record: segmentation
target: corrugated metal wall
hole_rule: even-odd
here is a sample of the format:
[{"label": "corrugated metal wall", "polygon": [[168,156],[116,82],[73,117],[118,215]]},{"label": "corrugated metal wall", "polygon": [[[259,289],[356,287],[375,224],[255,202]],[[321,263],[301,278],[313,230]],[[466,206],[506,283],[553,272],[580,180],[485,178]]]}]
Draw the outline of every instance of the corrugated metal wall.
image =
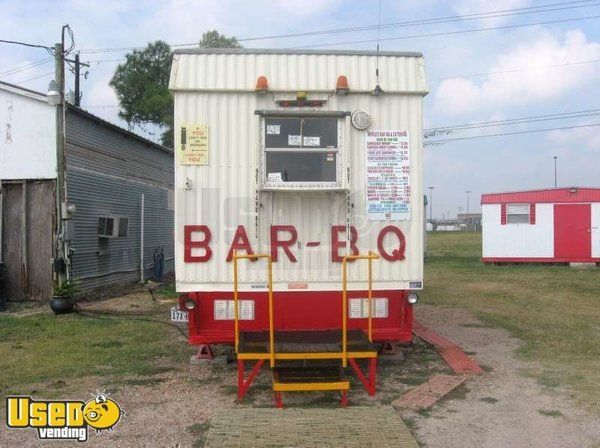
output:
[{"label": "corrugated metal wall", "polygon": [[[309,282],[309,289],[339,289],[341,285],[341,263],[332,263],[330,252],[330,229],[332,225],[344,225],[346,220],[346,193],[324,192],[260,192],[259,230],[254,222],[255,173],[259,166],[259,117],[254,114],[257,109],[276,109],[273,95],[256,95],[253,91],[257,76],[266,75],[271,90],[308,90],[309,99],[327,99],[327,105],[319,110],[342,111],[366,110],[374,118],[370,130],[408,130],[410,134],[412,217],[410,221],[367,221],[365,214],[365,165],[364,132],[355,130],[346,118],[343,149],[351,176],[350,191],[353,207],[350,219],[359,232],[358,245],[361,251],[376,250],[379,231],[388,224],[398,226],[407,237],[406,260],[401,262],[375,261],[374,279],[377,288],[408,289],[410,281],[422,281],[423,271],[422,97],[426,87],[421,57],[391,56],[380,57],[380,82],[385,94],[379,98],[368,94],[333,95],[336,77],[347,74],[352,92],[356,88],[371,92],[375,85],[375,56],[354,55],[252,54],[176,54],[171,77],[171,86],[175,94],[175,122],[177,126],[184,124],[208,124],[210,131],[210,166],[176,166],[176,257],[177,287],[179,291],[232,290],[232,267],[225,259],[237,225],[244,225],[255,251],[269,251],[269,226],[274,225],[294,225],[298,231],[299,242],[320,241],[320,248],[294,247],[299,262],[293,264],[284,256],[275,264],[274,277],[277,289],[288,289],[288,282]],[[203,263],[185,263],[183,257],[183,226],[207,224],[212,230],[211,246],[213,255],[210,261]],[[239,279],[244,290],[255,287],[265,280],[266,270],[260,263],[242,263]],[[366,265],[361,262],[351,266],[349,288],[365,289]],[[290,95],[281,93],[275,99],[290,99]],[[191,181],[192,189],[185,190],[186,179]],[[180,137],[176,131],[176,149]]]},{"label": "corrugated metal wall", "polygon": [[[132,282],[140,279],[140,251],[141,195],[145,195],[144,250],[145,278],[151,277],[154,249],[164,248],[166,261],[165,272],[173,272],[173,157],[172,153],[118,131],[74,109],[69,109],[67,117],[67,188],[68,202],[75,204],[77,208],[73,218],[75,225],[74,239],[70,246],[72,250],[72,273],[83,289],[91,289],[123,282]],[[97,237],[98,216],[121,216],[129,218],[128,237],[106,239]]]},{"label": "corrugated metal wall", "polygon": [[373,54],[362,54],[355,52],[325,52],[302,50],[293,53],[289,50],[275,51],[271,53],[261,53],[262,50],[223,50],[215,55],[215,49],[203,50],[178,51],[174,58],[170,86],[171,90],[211,90],[254,91],[257,76],[263,75],[268,78],[270,91],[294,91],[299,90],[330,92],[334,90],[337,77],[342,74],[347,75],[351,91],[369,92],[373,90],[376,80],[375,72],[378,66],[380,84],[385,92],[426,94],[427,90],[423,60],[419,53],[382,53],[378,58]]}]

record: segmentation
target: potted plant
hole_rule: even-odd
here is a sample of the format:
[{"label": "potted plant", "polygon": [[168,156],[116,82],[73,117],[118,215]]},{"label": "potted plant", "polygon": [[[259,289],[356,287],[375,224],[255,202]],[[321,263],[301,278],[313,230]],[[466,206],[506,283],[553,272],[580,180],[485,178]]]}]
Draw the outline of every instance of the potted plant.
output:
[{"label": "potted plant", "polygon": [[71,278],[60,283],[57,280],[54,284],[54,290],[50,305],[55,314],[64,314],[72,312],[74,308],[73,298],[77,290],[76,284]]}]

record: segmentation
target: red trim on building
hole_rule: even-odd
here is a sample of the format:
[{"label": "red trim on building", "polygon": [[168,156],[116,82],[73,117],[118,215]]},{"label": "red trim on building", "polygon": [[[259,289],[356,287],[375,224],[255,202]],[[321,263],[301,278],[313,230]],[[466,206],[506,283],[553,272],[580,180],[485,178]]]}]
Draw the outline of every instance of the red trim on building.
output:
[{"label": "red trim on building", "polygon": [[571,187],[567,188],[560,188],[513,192],[499,193],[483,194],[481,198],[481,204],[526,203],[573,203],[600,202],[600,188],[590,188]]},{"label": "red trim on building", "polygon": [[535,203],[531,203],[530,206],[530,211],[529,222],[531,225],[535,225],[536,223],[536,205]]},{"label": "red trim on building", "polygon": [[502,204],[501,205],[501,225],[506,225],[507,223],[507,205],[508,204],[504,203]]},{"label": "red trim on building", "polygon": [[600,263],[600,258],[574,258],[534,257],[483,257],[482,260],[483,263],[572,263],[570,262],[579,263],[577,262],[586,263]]}]

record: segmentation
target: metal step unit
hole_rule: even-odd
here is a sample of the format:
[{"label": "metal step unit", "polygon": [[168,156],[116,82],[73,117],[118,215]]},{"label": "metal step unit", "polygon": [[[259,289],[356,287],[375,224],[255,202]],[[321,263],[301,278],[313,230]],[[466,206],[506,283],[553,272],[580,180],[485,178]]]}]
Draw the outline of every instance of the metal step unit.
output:
[{"label": "metal step unit", "polygon": [[[376,368],[378,351],[372,340],[372,315],[368,314],[368,327],[366,332],[359,329],[347,330],[347,285],[346,267],[347,261],[360,259],[367,260],[369,264],[368,275],[368,309],[372,311],[372,274],[371,261],[380,257],[370,251],[368,255],[346,255],[343,260],[343,277],[341,329],[323,330],[305,330],[289,331],[275,330],[273,322],[273,303],[272,260],[270,254],[239,255],[234,251],[233,256],[234,266],[234,329],[238,376],[238,401],[242,400],[253,381],[260,371],[264,361],[268,360],[273,376],[273,388],[277,408],[283,407],[282,392],[316,391],[339,391],[342,397],[341,406],[347,406],[347,392],[351,384],[344,374],[344,368],[350,365],[369,394],[375,395]],[[268,260],[269,311],[269,331],[240,331],[238,300],[238,260],[243,259],[257,260],[261,258]],[[357,360],[367,361],[368,375],[364,373]],[[250,371],[246,372],[245,361],[255,361]]]},{"label": "metal step unit", "polygon": [[347,392],[350,386],[350,382],[345,376],[343,370],[340,365],[323,365],[316,361],[310,361],[299,366],[278,366],[273,369],[273,390],[275,394],[276,407],[283,408],[282,392],[332,391],[339,391],[341,395],[341,406],[345,407],[347,404]]}]

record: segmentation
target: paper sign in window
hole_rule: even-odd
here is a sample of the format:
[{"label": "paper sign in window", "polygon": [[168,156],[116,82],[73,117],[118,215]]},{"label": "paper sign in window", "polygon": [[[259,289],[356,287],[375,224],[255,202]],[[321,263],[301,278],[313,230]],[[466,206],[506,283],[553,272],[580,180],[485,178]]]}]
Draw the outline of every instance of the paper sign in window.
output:
[{"label": "paper sign in window", "polygon": [[267,135],[280,135],[280,130],[281,126],[279,125],[267,125]]},{"label": "paper sign in window", "polygon": [[301,146],[301,136],[299,135],[288,135],[288,146]]},{"label": "paper sign in window", "polygon": [[320,137],[308,136],[304,136],[303,139],[303,146],[308,147],[319,147],[320,145]]}]

